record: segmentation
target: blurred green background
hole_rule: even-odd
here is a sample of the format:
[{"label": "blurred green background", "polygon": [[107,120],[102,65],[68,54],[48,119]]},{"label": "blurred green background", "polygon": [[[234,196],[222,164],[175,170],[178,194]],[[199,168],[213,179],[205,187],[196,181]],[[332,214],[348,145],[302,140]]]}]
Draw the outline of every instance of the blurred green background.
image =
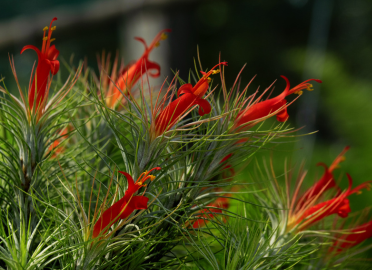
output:
[{"label": "blurred green background", "polygon": [[[350,173],[356,184],[371,179],[372,143],[372,107],[369,103],[372,99],[372,0],[288,0],[284,1],[264,0],[237,1],[227,0],[196,1],[190,0],[150,0],[146,1],[124,0],[89,1],[85,0],[51,1],[2,0],[0,16],[0,73],[9,89],[16,90],[7,54],[14,55],[17,72],[22,85],[27,85],[36,54],[30,50],[20,55],[23,46],[30,44],[41,47],[42,27],[47,26],[53,17],[58,17],[57,30],[53,34],[56,46],[60,51],[60,59],[77,64],[79,59],[86,59],[91,67],[97,68],[96,57],[103,49],[114,54],[117,50],[127,63],[140,57],[144,47],[133,39],[134,35],[144,37],[148,43],[162,28],[172,28],[172,34],[150,55],[150,59],[159,62],[162,67],[162,77],[154,83],[160,85],[165,76],[171,76],[171,69],[179,70],[182,78],[187,78],[189,69],[193,69],[198,45],[203,68],[210,68],[218,62],[220,51],[222,60],[228,61],[229,65],[225,70],[227,85],[231,87],[240,69],[246,64],[240,83],[245,86],[253,76],[258,75],[249,88],[251,94],[260,86],[262,90],[277,79],[275,94],[283,91],[285,84],[280,75],[287,76],[293,86],[308,78],[323,79],[322,85],[314,85],[314,91],[306,93],[289,108],[291,126],[299,127],[306,126],[299,133],[318,131],[315,135],[294,139],[288,144],[282,144],[274,149],[262,151],[258,158],[269,155],[272,150],[278,174],[283,171],[285,157],[290,158],[294,164],[306,159],[306,167],[310,170],[305,185],[310,185],[315,177],[324,171],[316,169],[315,164],[321,161],[329,165],[346,144],[352,146],[341,169],[335,172],[336,177],[346,172]],[[351,206],[354,211],[372,204],[372,192],[365,192],[351,198]],[[340,185],[346,186],[346,176]],[[61,76],[68,74],[61,68]]]}]

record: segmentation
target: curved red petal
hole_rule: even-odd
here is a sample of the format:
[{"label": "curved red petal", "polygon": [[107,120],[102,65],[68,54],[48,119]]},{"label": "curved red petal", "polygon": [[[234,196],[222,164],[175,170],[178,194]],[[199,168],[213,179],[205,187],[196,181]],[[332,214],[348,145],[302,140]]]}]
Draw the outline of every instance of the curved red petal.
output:
[{"label": "curved red petal", "polygon": [[126,177],[128,184],[128,188],[126,192],[125,191],[126,195],[128,193],[132,194],[138,190],[138,188],[137,188],[131,175],[123,171],[117,171]]},{"label": "curved red petal", "polygon": [[129,204],[134,205],[132,206],[136,209],[147,209],[147,205],[149,198],[148,198],[144,196],[135,196],[130,200]]},{"label": "curved red petal", "polygon": [[125,219],[130,216],[133,212],[134,210],[141,209],[147,209],[147,206],[148,198],[144,196],[133,196],[129,201],[127,204],[123,205],[121,210],[120,219]]},{"label": "curved red petal", "polygon": [[195,103],[199,105],[199,110],[198,112],[200,116],[202,116],[206,114],[209,114],[211,111],[211,106],[209,102],[204,99],[197,99]]},{"label": "curved red petal", "polygon": [[93,236],[94,238],[98,236],[101,232],[103,229],[105,233],[109,228],[108,229],[109,224],[113,224],[114,223],[120,218],[121,212],[124,206],[127,204],[125,198],[124,200],[124,197],[115,203],[105,211],[103,213],[97,221],[94,226],[93,231]]},{"label": "curved red petal", "polygon": [[40,54],[40,50],[36,47],[32,45],[27,45],[23,47],[20,53],[21,55],[25,50],[30,49],[34,50],[38,55],[38,58],[40,58],[41,52]]},{"label": "curved red petal", "polygon": [[139,37],[135,37],[134,39],[140,42],[145,46],[145,49],[147,52],[148,48],[148,47],[145,40],[143,38]]},{"label": "curved red petal", "polygon": [[55,45],[52,45],[48,50],[46,54],[47,54],[47,58],[52,61],[52,60],[56,60],[59,54],[59,50],[56,49]]},{"label": "curved red petal", "polygon": [[275,98],[278,98],[280,100],[285,98],[288,94],[290,87],[290,83],[289,81],[285,76],[281,75],[281,76],[286,82],[286,87],[284,91],[278,96]]},{"label": "curved red petal", "polygon": [[[159,64],[155,63],[156,62],[147,61],[145,66],[146,70],[151,77],[156,78],[160,76],[160,69],[161,69]],[[154,71],[156,72],[153,72]]]},{"label": "curved red petal", "polygon": [[58,60],[53,60],[55,61],[50,61],[51,73],[54,75],[56,75],[59,70],[60,64]]},{"label": "curved red petal", "polygon": [[[288,113],[287,112],[287,108],[285,108],[280,112],[276,115],[276,117],[277,121],[281,122],[285,122],[289,117]],[[285,99],[284,102],[286,103]]]},{"label": "curved red petal", "polygon": [[339,207],[338,206],[337,213],[338,215],[343,218],[346,218],[351,211],[351,210],[350,206],[349,201],[348,199],[344,199]]},{"label": "curved red petal", "polygon": [[191,84],[189,83],[185,84],[183,84],[178,90],[177,94],[179,97],[182,93],[183,94],[187,93],[192,94],[192,90],[193,88]]}]

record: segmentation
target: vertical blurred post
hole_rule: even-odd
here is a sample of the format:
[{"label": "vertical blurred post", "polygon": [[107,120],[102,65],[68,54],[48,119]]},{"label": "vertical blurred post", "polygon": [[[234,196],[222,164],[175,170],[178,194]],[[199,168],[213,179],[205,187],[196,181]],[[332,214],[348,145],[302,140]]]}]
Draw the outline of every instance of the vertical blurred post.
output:
[{"label": "vertical blurred post", "polygon": [[[126,14],[122,23],[119,28],[121,55],[124,55],[125,64],[127,64],[131,61],[136,60],[143,54],[145,48],[140,42],[134,39],[134,37],[142,37],[146,42],[149,45],[160,30],[167,28],[169,28],[168,21],[164,13],[161,9],[153,10],[155,9],[147,10],[140,9],[131,14]],[[159,78],[149,78],[150,82],[149,83],[152,88],[160,89],[160,88],[166,77],[170,75],[169,56],[169,44],[167,40],[161,42],[159,47],[156,48],[151,52],[149,57],[150,61],[158,63],[161,68],[161,74]],[[147,87],[147,82],[145,86],[145,90]],[[146,79],[145,75],[143,78]]]},{"label": "vertical blurred post", "polygon": [[[323,65],[325,57],[330,25],[331,13],[332,15],[333,0],[314,0],[308,43],[303,76],[304,80],[311,78],[322,79]],[[310,94],[306,95],[306,98],[301,98],[300,101],[299,111],[297,115],[296,124],[297,127],[305,127],[300,130],[300,134],[304,134],[315,131],[315,124],[321,84],[317,84],[314,91]],[[300,137],[296,145],[296,150],[301,148],[301,151],[295,151],[295,160],[303,159],[304,156],[308,162],[307,164],[310,164],[316,138],[316,134]]]}]

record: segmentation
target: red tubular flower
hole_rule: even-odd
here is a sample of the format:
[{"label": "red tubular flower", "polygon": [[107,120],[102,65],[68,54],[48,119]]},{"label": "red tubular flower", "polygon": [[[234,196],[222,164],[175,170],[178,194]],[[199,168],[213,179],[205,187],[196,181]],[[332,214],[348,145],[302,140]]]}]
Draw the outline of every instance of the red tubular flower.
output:
[{"label": "red tubular flower", "polygon": [[206,208],[200,211],[201,215],[198,215],[200,218],[196,220],[192,223],[194,225],[192,225],[194,229],[203,227],[204,226],[210,221],[208,220],[212,218],[217,214],[221,214],[223,209],[228,209],[230,204],[228,198],[223,197],[219,197],[212,203],[207,205],[207,207],[215,207],[213,208]]},{"label": "red tubular flower", "polygon": [[[51,22],[49,28],[47,27],[43,28],[44,33],[42,47],[41,51],[33,45],[29,45],[22,47],[21,54],[28,49],[32,49],[37,53],[38,57],[38,62],[36,70],[28,96],[30,109],[32,111],[36,95],[36,106],[35,110],[42,109],[46,106],[45,105],[46,99],[48,95],[48,82],[49,74],[55,75],[59,70],[59,62],[57,59],[59,52],[55,47],[55,45],[50,46],[50,43],[55,39],[51,39],[52,32],[56,29],[56,26],[52,27],[52,22],[58,19],[54,17]],[[47,37],[46,34],[47,29],[48,31]],[[41,106],[39,109],[39,105]]]},{"label": "red tubular flower", "polygon": [[[152,50],[159,45],[160,40],[165,40],[167,37],[166,32],[171,32],[171,29],[165,29],[160,31],[148,47],[146,43],[143,38],[137,37],[135,39],[141,42],[145,47],[145,51],[141,57],[134,63],[127,66],[121,71],[116,82],[116,86],[120,88],[124,94],[128,94],[132,88],[138,81],[141,77],[147,73],[151,77],[156,78],[160,76],[160,67],[157,63],[149,61],[149,55]],[[109,107],[113,108],[121,100],[122,96],[121,92],[115,87],[112,87],[105,97],[107,97],[106,102]]]},{"label": "red tubular flower", "polygon": [[223,179],[230,180],[235,176],[235,170],[232,166],[228,161],[233,155],[232,153],[227,155],[220,161],[220,164],[224,164],[222,168],[223,171],[222,174]]},{"label": "red tubular flower", "polygon": [[312,84],[308,83],[310,81],[315,81],[321,84],[321,80],[314,79],[310,79],[303,82],[295,87],[291,89],[290,88],[289,80],[284,76],[280,76],[285,80],[287,85],[284,91],[279,95],[273,98],[264,101],[258,102],[240,111],[234,123],[234,127],[245,130],[250,128],[267,118],[276,115],[276,117],[279,122],[283,122],[287,120],[289,116],[287,112],[287,102],[285,99],[285,97],[293,93],[301,95],[303,91],[301,90],[306,89],[312,92]]},{"label": "red tubular flower", "polygon": [[338,190],[340,193],[340,188],[338,187],[332,174],[333,170],[337,168],[339,163],[345,160],[344,154],[348,151],[350,147],[346,146],[342,152],[338,155],[329,168],[326,164],[322,163],[318,163],[317,166],[322,166],[326,169],[321,179],[314,184],[311,188],[307,190],[298,203],[298,207],[300,207],[306,202],[320,196],[321,194],[322,193],[330,189],[334,188]]},{"label": "red tubular flower", "polygon": [[290,229],[293,225],[299,225],[298,229],[303,230],[324,218],[333,214],[336,214],[343,218],[347,217],[349,212],[351,212],[349,201],[347,197],[354,193],[360,193],[363,188],[370,189],[370,182],[366,182],[352,189],[352,178],[348,173],[347,175],[349,182],[349,186],[347,190],[334,198],[330,200],[313,205],[314,199],[304,203],[301,209],[297,209],[296,213],[289,218],[288,225]]},{"label": "red tubular flower", "polygon": [[101,234],[106,232],[109,228],[109,227],[120,219],[126,219],[134,210],[143,209],[147,209],[148,198],[144,196],[133,195],[142,187],[147,185],[143,184],[147,179],[154,180],[155,176],[148,174],[154,170],[160,170],[160,167],[156,167],[148,171],[142,173],[135,183],[133,179],[127,172],[118,171],[122,174],[127,178],[128,184],[128,188],[125,193],[123,198],[115,203],[105,211],[103,213],[97,221],[94,226],[93,233],[93,238],[95,238]]},{"label": "red tubular flower", "polygon": [[189,83],[182,85],[178,90],[178,98],[172,102],[161,111],[155,120],[155,137],[159,136],[176,124],[179,119],[191,108],[195,105],[199,105],[199,115],[203,116],[202,115],[210,113],[211,109],[209,102],[202,98],[205,94],[209,88],[210,76],[219,72],[219,70],[215,70],[216,66],[223,65],[227,66],[227,62],[222,62],[217,65],[213,67],[208,73],[202,72],[203,76],[197,83],[193,86]]},{"label": "red tubular flower", "polygon": [[372,221],[363,224],[352,229],[351,229],[349,234],[345,234],[340,237],[335,241],[333,245],[329,250],[330,253],[336,249],[337,254],[338,253],[343,251],[346,249],[351,248],[359,244],[365,240],[372,237]]},{"label": "red tubular flower", "polygon": [[67,127],[63,129],[59,133],[60,138],[56,139],[50,146],[48,150],[50,151],[48,152],[54,151],[52,158],[58,157],[56,156],[64,151],[65,149],[59,145],[62,141],[63,139],[67,137],[67,133],[69,132],[69,127]]}]

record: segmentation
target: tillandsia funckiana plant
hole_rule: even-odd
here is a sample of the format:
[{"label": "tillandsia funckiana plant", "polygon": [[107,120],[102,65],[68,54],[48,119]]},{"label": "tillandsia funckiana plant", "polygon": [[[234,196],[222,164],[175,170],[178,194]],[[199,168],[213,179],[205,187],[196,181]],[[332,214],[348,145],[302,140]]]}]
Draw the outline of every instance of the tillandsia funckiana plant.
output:
[{"label": "tillandsia funckiana plant", "polygon": [[[299,190],[307,172],[300,171],[293,194],[290,180],[293,170],[286,169],[286,181],[282,188],[271,168],[265,167],[266,173],[256,174],[250,182],[238,181],[236,175],[245,175],[242,169],[260,149],[288,136],[293,129],[287,127],[286,122],[289,117],[287,107],[303,94],[303,90],[313,90],[309,81],[322,82],[312,78],[293,87],[285,76],[286,87],[278,96],[270,97],[273,83],[261,93],[249,94],[248,85],[241,90],[239,81],[241,72],[229,88],[224,75],[228,70],[228,62],[219,60],[211,69],[196,68],[184,82],[176,71],[173,78],[165,80],[160,89],[150,86],[148,77],[160,77],[161,67],[151,60],[151,54],[167,37],[168,29],[159,32],[149,46],[142,38],[135,38],[144,45],[144,54],[130,65],[120,64],[118,54],[111,65],[109,54],[98,58],[99,75],[90,71],[89,67],[65,67],[71,75],[64,83],[54,77],[60,70],[59,53],[51,37],[57,27],[51,25],[58,18],[53,18],[49,27],[45,27],[41,50],[32,45],[25,46],[20,53],[30,48],[37,53],[37,61],[32,69],[29,83],[18,81],[12,56],[10,62],[18,90],[8,89],[4,81],[1,87],[0,116],[1,125],[0,168],[1,211],[0,216],[0,269],[287,269],[300,268],[313,269],[343,267],[370,247],[361,243],[372,236],[372,221],[350,215],[349,199],[371,185],[367,182],[354,188],[349,174],[349,187],[342,191],[332,173],[342,160],[343,152],[329,168],[323,164],[325,171],[323,177],[305,192]],[[277,119],[270,129],[263,128],[262,122],[275,115]],[[351,221],[343,222],[349,215]],[[291,94],[299,95],[292,100]]]}]

